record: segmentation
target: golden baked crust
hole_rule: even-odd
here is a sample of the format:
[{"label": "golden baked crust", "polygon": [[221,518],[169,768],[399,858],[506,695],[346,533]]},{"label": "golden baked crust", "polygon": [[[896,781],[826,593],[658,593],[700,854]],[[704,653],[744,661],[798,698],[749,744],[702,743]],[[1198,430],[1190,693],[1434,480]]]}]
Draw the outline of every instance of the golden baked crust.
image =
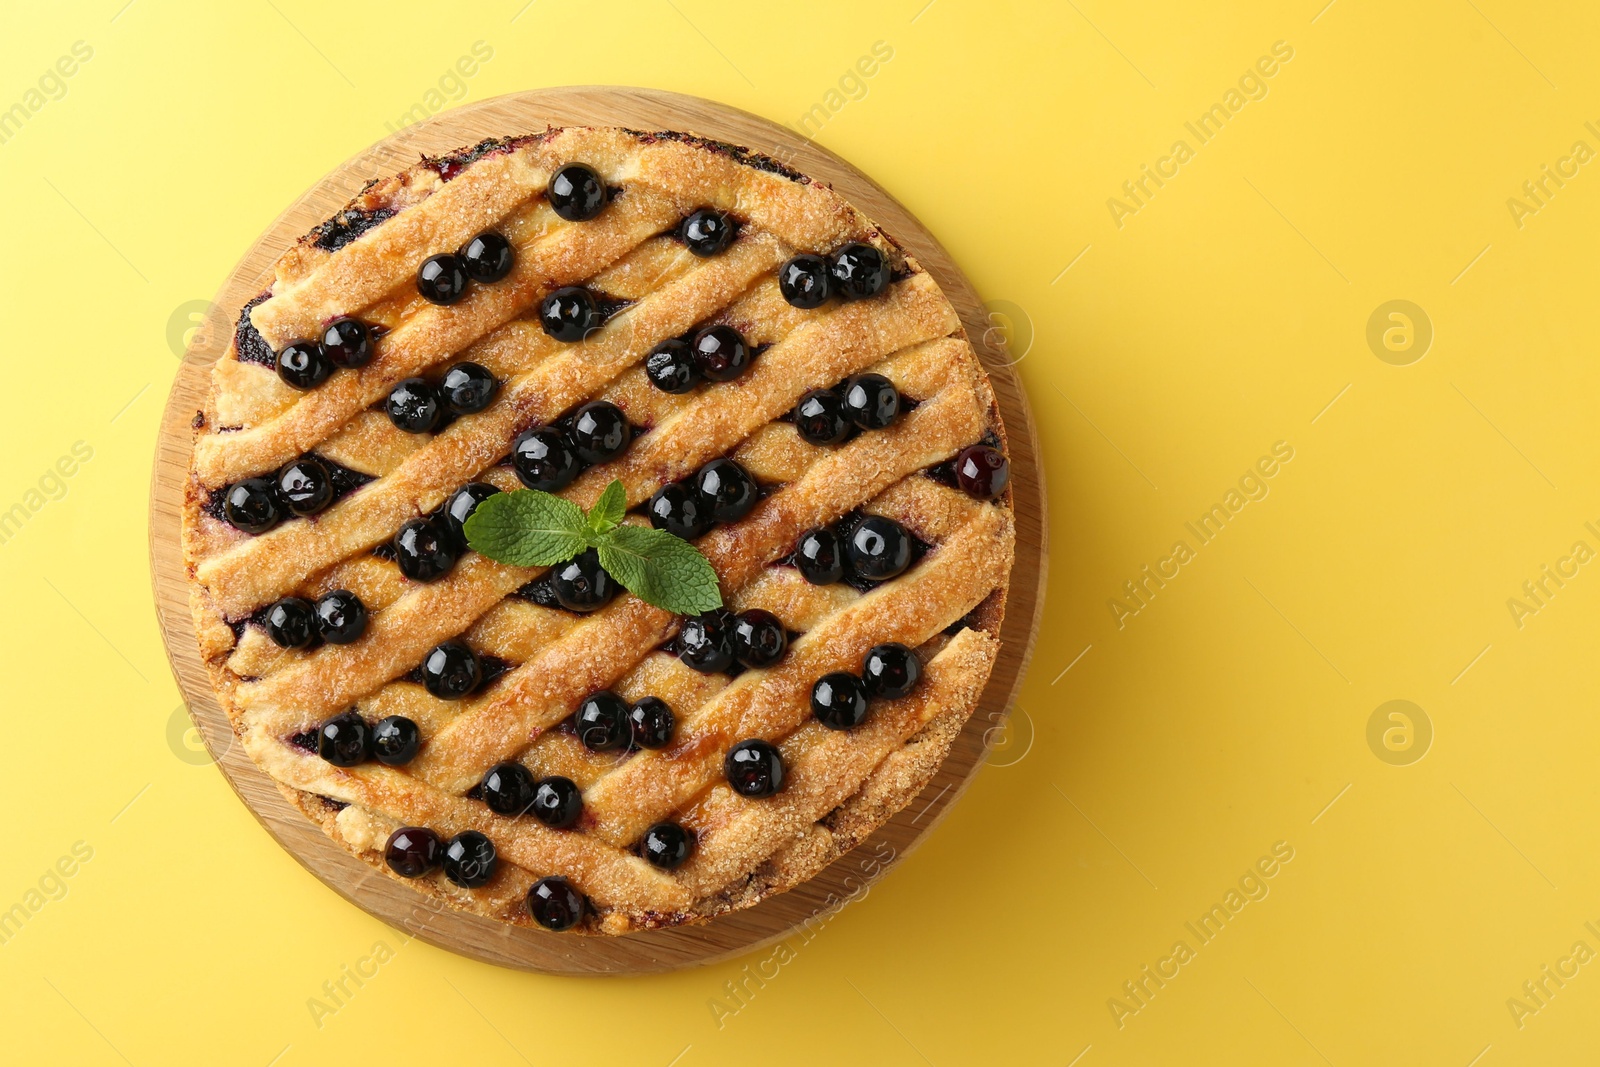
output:
[{"label": "golden baked crust", "polygon": [[[948,301],[919,264],[830,189],[745,150],[675,133],[568,127],[467,148],[378,182],[280,258],[272,287],[246,307],[197,426],[182,532],[199,644],[221,702],[249,754],[326,833],[381,871],[388,833],[404,825],[486,833],[501,860],[489,884],[466,890],[435,872],[408,883],[457,907],[527,926],[526,891],[539,876],[563,875],[589,899],[585,931],[609,933],[696,921],[751,904],[811,877],[910,802],[934,774],[976,703],[995,661],[1015,538],[1008,496],[982,503],[926,474],[971,443],[1005,444],[995,397]],[[403,522],[432,512],[467,481],[520,486],[506,459],[513,437],[593,399],[610,400],[647,431],[619,458],[588,470],[560,494],[587,508],[617,478],[632,509],[711,459],[731,454],[769,491],[746,517],[700,538],[730,609],[766,608],[799,634],[777,665],[728,677],[695,673],[664,648],[681,620],[626,594],[589,616],[566,613],[512,595],[543,572],[468,554],[436,582],[413,583],[379,552]],[[811,586],[784,562],[801,533],[859,511],[893,518],[929,547],[912,569],[875,587]],[[217,502],[227,486],[313,452],[362,483],[320,513],[251,537],[223,521]],[[887,376],[915,406],[892,426],[826,449],[805,443],[782,418],[803,393],[869,369]],[[868,648],[890,640],[917,648],[925,675],[909,697],[879,702],[856,729],[830,732],[809,716],[810,685],[825,672],[856,669]],[[404,434],[375,408],[398,382],[464,359],[483,365],[502,382],[496,402],[431,434]],[[852,241],[872,243],[895,268],[889,288],[873,298],[800,311],[779,295],[775,268],[798,252],[824,253]],[[679,396],[649,387],[641,363],[656,343],[707,324],[731,324],[759,354],[743,378]],[[606,687],[630,701],[655,694],[674,708],[679,732],[666,749],[591,753],[562,724],[587,694]],[[497,815],[469,793],[492,764],[509,759],[574,780],[584,792],[584,820],[572,830]],[[330,765],[294,741],[349,707],[369,721],[401,713],[421,726],[423,749],[406,767]],[[338,588],[356,592],[371,614],[360,641],[293,652],[274,645],[259,623],[259,611],[282,596],[316,597]],[[371,363],[299,393],[277,379],[271,355],[343,314],[382,328]],[[422,300],[413,283],[418,262],[493,227],[517,249],[511,274],[443,308]],[[506,670],[465,700],[443,702],[406,677],[433,645],[457,637]],[[554,287],[581,284],[628,304],[578,344],[554,342],[529,315]],[[763,800],[738,796],[721,777],[726,750],[752,736],[777,744],[787,771],[783,790]],[[586,163],[616,192],[597,219],[562,221],[543,196],[551,174],[568,162]],[[739,219],[737,239],[717,257],[698,259],[671,235],[685,214],[709,206]],[[694,855],[670,874],[647,864],[634,850],[645,828],[667,816],[695,833]]]}]

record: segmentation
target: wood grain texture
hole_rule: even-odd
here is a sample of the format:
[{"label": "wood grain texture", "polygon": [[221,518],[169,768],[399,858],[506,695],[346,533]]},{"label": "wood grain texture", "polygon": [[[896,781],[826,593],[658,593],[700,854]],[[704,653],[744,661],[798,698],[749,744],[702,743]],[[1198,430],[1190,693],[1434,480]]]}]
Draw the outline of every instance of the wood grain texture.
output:
[{"label": "wood grain texture", "polygon": [[[1005,720],[1031,655],[1043,598],[1047,553],[1044,496],[1035,432],[1021,384],[980,300],[937,241],[885,191],[848,164],[783,126],[711,101],[648,89],[578,87],[525,92],[464,106],[403,129],[332,172],[283,213],[244,256],[213,301],[218,310],[196,334],[174,381],[162,420],[152,478],[150,527],[153,591],[169,659],[198,730],[231,785],[272,836],[304,866],[346,899],[409,935],[488,963],[554,974],[640,974],[712,962],[768,945],[862,891],[903,857],[936,825],[983,765],[988,740]],[[236,742],[198,653],[180,544],[181,509],[192,444],[191,420],[204,403],[212,363],[226,351],[236,310],[270,283],[274,262],[297,238],[345,204],[368,180],[401,171],[423,153],[435,154],[480,140],[570,124],[680,130],[745,146],[827,182],[907,248],[939,283],[959,314],[997,394],[1008,436],[1017,529],[1016,559],[1002,634],[1004,648],[979,705],[925,792],[860,846],[811,880],[752,908],[723,915],[704,925],[610,937],[560,935],[506,925],[474,914],[439,909],[405,886],[374,871],[330,839],[290,803]],[[860,856],[890,857],[884,864],[864,863]]]}]

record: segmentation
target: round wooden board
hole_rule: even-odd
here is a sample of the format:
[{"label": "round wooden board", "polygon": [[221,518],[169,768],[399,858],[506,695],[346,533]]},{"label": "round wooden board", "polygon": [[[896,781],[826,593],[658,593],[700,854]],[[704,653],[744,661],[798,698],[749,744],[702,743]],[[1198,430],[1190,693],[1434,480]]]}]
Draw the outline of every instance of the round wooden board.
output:
[{"label": "round wooden board", "polygon": [[[713,962],[775,942],[809,920],[854,897],[902,858],[939,820],[976,774],[1014,698],[1032,650],[1042,601],[1047,556],[1043,481],[1037,465],[1037,443],[1025,396],[997,330],[974,290],[930,233],[881,188],[848,164],[788,129],[737,109],[689,96],[636,88],[578,87],[525,92],[464,106],[402,129],[328,175],[281,215],[252,246],[221,288],[206,324],[196,331],[171,390],[161,425],[152,479],[151,552],[154,594],[169,658],[198,730],[230,783],[272,836],[298,861],[338,893],[388,924],[449,950],[494,964],[554,974],[641,974]],[[746,146],[829,183],[906,247],[935,278],[956,308],[993,383],[1007,431],[1017,525],[1017,546],[999,659],[979,706],[925,792],[860,846],[888,862],[864,864],[853,851],[804,884],[746,910],[723,915],[706,924],[613,937],[559,935],[507,925],[474,914],[429,908],[421,895],[371,869],[323,834],[245,754],[213,692],[197,648],[180,545],[180,516],[192,445],[191,420],[209,389],[210,365],[226,351],[237,309],[269,285],[275,260],[300,236],[344,205],[370,179],[401,171],[423,154],[437,154],[484,139],[570,124],[680,130]]]}]

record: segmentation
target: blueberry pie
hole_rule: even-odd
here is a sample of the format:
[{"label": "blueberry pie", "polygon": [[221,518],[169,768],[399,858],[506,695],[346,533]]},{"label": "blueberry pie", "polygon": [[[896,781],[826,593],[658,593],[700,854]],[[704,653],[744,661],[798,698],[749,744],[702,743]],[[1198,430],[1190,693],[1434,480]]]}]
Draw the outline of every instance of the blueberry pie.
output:
[{"label": "blueberry pie", "polygon": [[[907,805],[931,778],[976,705],[996,658],[1015,538],[1005,436],[992,390],[951,305],[926,270],[829,187],[748,150],[679,133],[572,127],[480,143],[379,181],[281,255],[270,287],[244,305],[196,427],[182,536],[201,651],[221,703],[250,757],[329,836],[377,869],[453,906],[518,925],[605,934],[703,921],[805,882]],[[591,510],[612,481],[621,482],[629,523],[689,540],[716,572],[722,607],[688,618],[651,605],[590,548],[552,567],[516,567],[472,550],[470,517],[499,494],[535,488]]]}]

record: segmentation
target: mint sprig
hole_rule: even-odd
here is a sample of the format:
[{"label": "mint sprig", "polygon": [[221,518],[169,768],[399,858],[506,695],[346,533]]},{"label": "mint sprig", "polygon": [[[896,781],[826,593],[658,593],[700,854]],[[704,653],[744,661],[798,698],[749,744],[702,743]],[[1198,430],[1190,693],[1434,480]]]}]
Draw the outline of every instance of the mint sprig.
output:
[{"label": "mint sprig", "polygon": [[548,493],[525,489],[495,494],[477,505],[463,526],[470,547],[486,557],[519,567],[553,566],[594,547],[600,564],[615,580],[648,604],[679,614],[697,615],[721,606],[722,601],[715,571],[701,553],[687,542],[665,531],[623,524],[627,500],[621,481],[613,480],[586,515],[575,503]]}]

